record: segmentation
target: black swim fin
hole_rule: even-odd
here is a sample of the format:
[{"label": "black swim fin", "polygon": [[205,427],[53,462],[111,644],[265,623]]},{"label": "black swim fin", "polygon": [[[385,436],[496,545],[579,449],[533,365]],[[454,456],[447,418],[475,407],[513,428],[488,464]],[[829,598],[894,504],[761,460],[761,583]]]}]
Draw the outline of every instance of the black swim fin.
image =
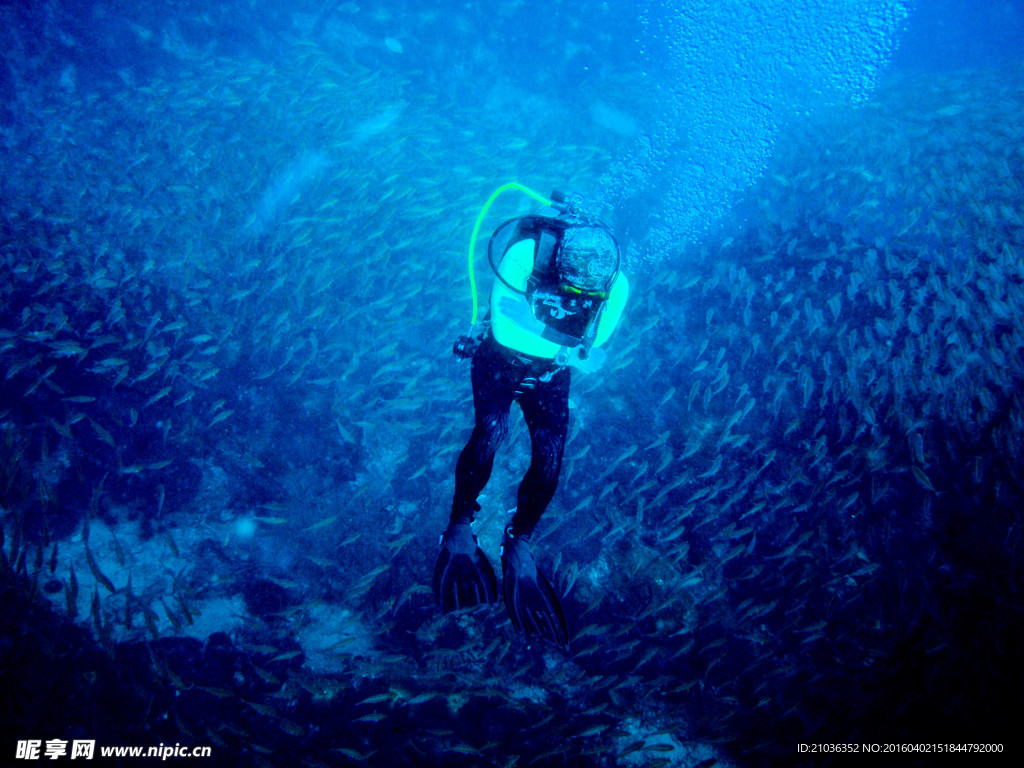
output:
[{"label": "black swim fin", "polygon": [[452,523],[442,536],[441,550],[436,559],[433,576],[433,586],[436,599],[445,611],[491,603],[497,600],[497,580],[493,569],[486,556],[479,547],[468,520]]},{"label": "black swim fin", "polygon": [[527,538],[513,536],[510,528],[505,531],[501,552],[501,560],[503,571],[503,591],[505,604],[512,622],[516,629],[530,636],[536,635],[564,649],[568,647],[568,627],[557,594],[545,576],[537,568]]}]

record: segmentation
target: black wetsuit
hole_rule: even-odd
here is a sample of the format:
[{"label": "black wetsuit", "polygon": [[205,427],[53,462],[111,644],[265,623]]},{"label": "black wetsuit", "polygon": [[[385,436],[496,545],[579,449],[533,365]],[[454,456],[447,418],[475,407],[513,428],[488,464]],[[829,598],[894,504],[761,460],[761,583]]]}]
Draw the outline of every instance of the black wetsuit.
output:
[{"label": "black wetsuit", "polygon": [[507,433],[510,408],[514,399],[518,399],[530,432],[532,448],[531,464],[518,490],[517,508],[511,524],[515,536],[529,537],[556,491],[568,427],[568,399],[570,383],[570,370],[553,362],[524,355],[502,346],[489,333],[473,356],[471,373],[475,411],[475,426],[469,441],[458,459],[451,522],[472,518],[473,512],[479,509],[477,498],[489,479],[497,449]]}]

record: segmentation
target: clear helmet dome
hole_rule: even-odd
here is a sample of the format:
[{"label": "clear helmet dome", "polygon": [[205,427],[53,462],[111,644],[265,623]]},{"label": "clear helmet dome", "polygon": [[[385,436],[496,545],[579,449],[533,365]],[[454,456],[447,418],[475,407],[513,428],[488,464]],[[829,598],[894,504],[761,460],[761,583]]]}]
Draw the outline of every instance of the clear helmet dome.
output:
[{"label": "clear helmet dome", "polygon": [[563,235],[557,261],[558,270],[563,280],[582,290],[591,291],[603,291],[608,289],[617,271],[619,259],[617,243],[611,234],[603,227],[587,226],[576,226],[567,228]]}]

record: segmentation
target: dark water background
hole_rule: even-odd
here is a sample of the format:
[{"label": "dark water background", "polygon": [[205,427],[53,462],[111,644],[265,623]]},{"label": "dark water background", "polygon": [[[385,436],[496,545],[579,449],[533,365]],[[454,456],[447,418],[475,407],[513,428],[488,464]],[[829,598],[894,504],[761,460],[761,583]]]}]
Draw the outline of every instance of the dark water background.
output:
[{"label": "dark water background", "polygon": [[[710,3],[334,3],[0,2],[0,514],[2,521],[1,751],[14,763],[19,740],[93,739],[101,745],[211,746],[215,765],[819,766],[843,761],[833,752],[798,752],[798,744],[926,745],[888,759],[898,765],[936,764],[933,744],[1002,744],[1003,753],[955,757],[990,764],[1013,755],[1022,681],[1021,487],[1024,281],[1024,8],[1017,2]],[[435,607],[428,579],[450,503],[454,463],[472,424],[468,369],[449,354],[470,315],[465,245],[486,196],[510,179],[539,190],[582,190],[602,203],[627,247],[632,298],[601,373],[575,379],[561,488],[540,525],[535,550],[563,595],[573,637],[569,655],[517,636],[501,608],[444,616]],[[517,416],[478,514],[480,543],[493,558],[529,454],[525,428]],[[533,205],[508,193],[482,231]],[[476,262],[484,296],[490,275]]]}]

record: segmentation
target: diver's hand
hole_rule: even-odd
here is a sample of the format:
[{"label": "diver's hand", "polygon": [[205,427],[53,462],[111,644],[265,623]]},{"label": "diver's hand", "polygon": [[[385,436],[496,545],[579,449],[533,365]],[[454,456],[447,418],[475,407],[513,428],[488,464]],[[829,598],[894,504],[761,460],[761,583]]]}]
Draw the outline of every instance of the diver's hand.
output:
[{"label": "diver's hand", "polygon": [[583,355],[585,351],[583,347],[565,348],[567,357],[565,365],[575,368],[583,373],[593,373],[600,369],[604,364],[606,357],[605,351],[601,349],[591,349],[589,354]]},{"label": "diver's hand", "polygon": [[539,336],[545,331],[546,326],[533,315],[530,305],[524,299],[505,296],[499,300],[499,310],[506,318],[520,328]]}]

